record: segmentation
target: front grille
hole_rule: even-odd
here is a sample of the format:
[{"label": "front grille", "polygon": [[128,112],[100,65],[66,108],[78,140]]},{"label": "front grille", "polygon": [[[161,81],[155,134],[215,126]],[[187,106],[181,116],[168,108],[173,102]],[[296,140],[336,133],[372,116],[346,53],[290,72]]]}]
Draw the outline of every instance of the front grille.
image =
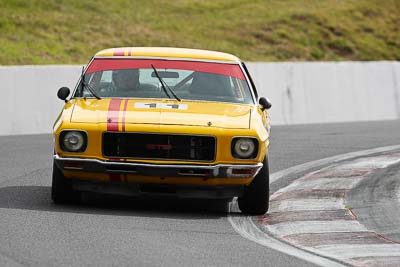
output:
[{"label": "front grille", "polygon": [[214,137],[210,136],[179,135],[169,134],[151,134],[135,133],[105,132],[103,135],[103,156],[110,158],[125,158],[148,159],[186,160],[195,161],[213,161],[215,158],[216,143]]}]

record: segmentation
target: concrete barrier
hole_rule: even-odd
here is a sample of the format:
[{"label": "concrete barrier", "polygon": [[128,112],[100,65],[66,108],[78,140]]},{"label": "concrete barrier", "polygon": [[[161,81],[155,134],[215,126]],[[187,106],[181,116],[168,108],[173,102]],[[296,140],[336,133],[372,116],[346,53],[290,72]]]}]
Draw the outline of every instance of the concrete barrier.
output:
[{"label": "concrete barrier", "polygon": [[[400,62],[331,62],[275,63],[253,62],[247,64],[261,96],[268,96],[274,105],[270,111],[273,125],[358,121],[400,119]],[[0,106],[0,135],[50,133],[55,119],[63,106],[63,102],[56,97],[57,90],[62,86],[74,87],[81,72],[81,66],[18,66],[0,67],[0,76],[2,96]]]},{"label": "concrete barrier", "polygon": [[249,63],[248,67],[254,78],[259,93],[270,98],[272,102],[271,116],[273,124],[295,124],[381,120],[400,119],[400,62],[318,62],[314,63],[306,62],[303,63]]},{"label": "concrete barrier", "polygon": [[61,86],[74,87],[81,72],[81,66],[22,66],[0,67],[1,94],[0,113],[0,135],[47,133],[51,133],[53,123],[63,106],[63,102],[56,97],[57,91]]}]

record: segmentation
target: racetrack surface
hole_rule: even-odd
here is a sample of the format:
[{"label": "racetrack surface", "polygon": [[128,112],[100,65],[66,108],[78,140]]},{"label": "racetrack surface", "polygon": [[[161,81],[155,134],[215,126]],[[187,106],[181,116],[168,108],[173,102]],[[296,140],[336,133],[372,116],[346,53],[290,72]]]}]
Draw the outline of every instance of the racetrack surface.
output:
[{"label": "racetrack surface", "polygon": [[[101,198],[97,196],[87,196],[83,205],[73,206],[58,206],[51,203],[50,192],[52,157],[52,137],[48,135],[0,137],[0,265],[18,264],[39,266],[48,265],[189,265],[212,265],[225,266],[229,265],[274,266],[313,266],[309,263],[254,243],[242,237],[234,231],[227,218],[227,204],[207,201],[181,201],[170,199],[161,199]],[[395,121],[379,122],[287,126],[273,127],[272,132],[270,152],[270,165],[271,173],[299,164],[335,155],[371,148],[399,144],[400,121]],[[271,186],[272,191],[282,187],[290,181],[279,180]]]},{"label": "racetrack surface", "polygon": [[379,175],[369,177],[360,183],[350,193],[348,202],[354,212],[359,215],[359,221],[370,229],[383,235],[395,243],[400,244],[400,181],[400,164],[396,164],[381,171]]}]

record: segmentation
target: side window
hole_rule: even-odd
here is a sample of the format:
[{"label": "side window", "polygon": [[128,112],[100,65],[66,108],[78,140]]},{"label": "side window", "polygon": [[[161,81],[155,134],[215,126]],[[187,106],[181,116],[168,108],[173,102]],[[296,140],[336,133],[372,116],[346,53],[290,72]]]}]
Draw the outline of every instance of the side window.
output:
[{"label": "side window", "polygon": [[234,91],[234,96],[241,102],[247,103],[251,103],[252,95],[251,97],[250,89],[248,86],[247,81],[234,78],[233,77]]},{"label": "side window", "polygon": [[[80,79],[75,92],[74,97],[80,97],[84,96],[84,92],[83,91],[81,79]],[[92,80],[93,76],[93,73],[89,74],[85,74],[84,76],[84,80],[87,84],[88,83]]]},{"label": "side window", "polygon": [[243,99],[244,98],[243,95],[242,88],[241,90],[240,85],[237,79],[233,78],[229,79],[231,80],[232,87],[234,92],[234,96],[239,99]]},{"label": "side window", "polygon": [[244,62],[242,62],[243,69],[244,69],[250,81],[251,85],[253,89],[254,94],[256,98],[256,101],[258,101],[257,98],[258,100],[258,95],[255,84],[252,79],[248,70]]}]

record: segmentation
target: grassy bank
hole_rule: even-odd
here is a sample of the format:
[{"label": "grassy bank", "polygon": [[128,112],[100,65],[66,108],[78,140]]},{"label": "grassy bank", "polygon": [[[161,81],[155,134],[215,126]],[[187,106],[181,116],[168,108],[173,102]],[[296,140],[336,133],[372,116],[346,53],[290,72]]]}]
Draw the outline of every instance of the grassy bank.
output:
[{"label": "grassy bank", "polygon": [[130,1],[126,0],[67,0],[0,0],[0,65],[21,64],[72,64],[85,63],[97,51],[104,48],[119,46],[175,46],[218,50],[233,53],[248,61],[353,60],[400,60],[400,0],[291,0],[281,1],[253,0],[220,0],[204,1],[177,0],[173,1],[147,0]]}]

